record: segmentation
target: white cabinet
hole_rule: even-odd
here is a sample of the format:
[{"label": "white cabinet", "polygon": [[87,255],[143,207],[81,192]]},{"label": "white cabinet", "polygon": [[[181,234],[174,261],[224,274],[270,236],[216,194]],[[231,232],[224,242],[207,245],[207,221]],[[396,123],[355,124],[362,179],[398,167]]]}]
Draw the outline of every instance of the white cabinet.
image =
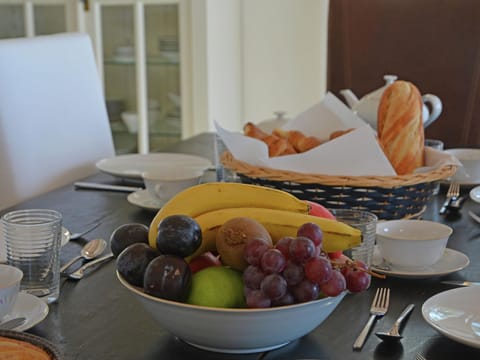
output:
[{"label": "white cabinet", "polygon": [[94,44],[99,69],[105,88],[105,95],[111,121],[112,131],[118,152],[124,151],[146,153],[153,150],[157,150],[179,140],[182,136],[181,101],[181,67],[180,46],[181,42],[179,29],[180,8],[178,0],[88,0],[82,21],[86,31],[90,33]]}]

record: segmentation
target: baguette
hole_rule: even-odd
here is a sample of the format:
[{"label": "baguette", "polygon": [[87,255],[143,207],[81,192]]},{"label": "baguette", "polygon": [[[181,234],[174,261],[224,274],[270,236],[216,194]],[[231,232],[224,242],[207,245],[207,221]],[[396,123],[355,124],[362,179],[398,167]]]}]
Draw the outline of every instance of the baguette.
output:
[{"label": "baguette", "polygon": [[424,160],[424,131],[422,115],[423,102],[419,91],[412,83],[404,81],[396,81],[387,87],[381,98],[378,110],[378,120],[377,129],[379,142],[385,153],[398,175],[411,174],[417,168],[423,166]]}]

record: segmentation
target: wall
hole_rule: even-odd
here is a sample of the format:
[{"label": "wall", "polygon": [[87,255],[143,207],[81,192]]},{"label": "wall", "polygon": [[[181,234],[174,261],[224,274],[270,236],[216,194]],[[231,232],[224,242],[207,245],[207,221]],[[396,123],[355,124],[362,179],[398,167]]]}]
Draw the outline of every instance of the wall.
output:
[{"label": "wall", "polygon": [[237,128],[243,117],[243,109],[242,78],[243,80],[242,57],[241,11],[242,5],[241,0],[210,0],[207,4],[207,27],[208,39],[207,43],[208,61],[208,107],[211,111],[208,121],[210,129],[213,129],[213,121],[217,121],[227,128]]},{"label": "wall", "polygon": [[192,97],[194,124],[192,129],[194,133],[213,129],[213,119],[219,121],[221,125],[231,130],[240,130],[245,122],[250,121],[256,122],[273,117],[273,111],[282,110],[292,117],[323,98],[326,87],[326,60],[328,0],[194,0],[192,4],[191,27],[192,49]]},{"label": "wall", "polygon": [[243,8],[244,83],[244,121],[256,122],[273,117],[273,112],[278,110],[287,111],[287,117],[293,117],[322,98],[326,88],[326,60],[328,0],[245,0]]}]

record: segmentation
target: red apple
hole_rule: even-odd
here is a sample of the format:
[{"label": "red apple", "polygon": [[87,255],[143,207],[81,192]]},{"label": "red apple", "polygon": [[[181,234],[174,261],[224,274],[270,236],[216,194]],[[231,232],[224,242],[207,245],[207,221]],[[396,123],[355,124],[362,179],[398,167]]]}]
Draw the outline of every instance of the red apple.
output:
[{"label": "red apple", "polygon": [[330,219],[335,219],[335,216],[326,208],[322,205],[319,204],[312,201],[311,201],[306,200],[310,207],[309,214],[310,215]]},{"label": "red apple", "polygon": [[[310,215],[335,220],[335,216],[326,208],[322,205],[312,201],[311,201],[306,200],[310,207],[309,214]],[[328,256],[332,259],[338,259],[343,255],[342,251],[335,251],[337,252],[332,252],[328,253]]]},{"label": "red apple", "polygon": [[212,252],[206,252],[192,259],[189,264],[190,269],[192,273],[193,274],[205,268],[213,266],[218,266],[222,265],[221,260],[220,262],[219,256],[215,256]]}]

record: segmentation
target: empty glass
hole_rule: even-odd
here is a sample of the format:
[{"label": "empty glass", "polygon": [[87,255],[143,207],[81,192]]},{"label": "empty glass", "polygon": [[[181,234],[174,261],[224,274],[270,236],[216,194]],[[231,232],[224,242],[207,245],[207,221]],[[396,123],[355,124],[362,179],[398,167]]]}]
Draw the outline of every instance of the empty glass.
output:
[{"label": "empty glass", "polygon": [[[441,140],[433,139],[425,139],[424,144],[424,145],[432,148],[436,150],[442,151],[444,148],[444,144]],[[440,183],[438,180],[435,184],[432,194],[436,196],[439,192],[440,187]]]},{"label": "empty glass", "polygon": [[7,213],[2,218],[3,230],[7,253],[7,263],[21,269],[24,275],[20,287],[21,291],[34,295],[49,303],[56,301],[59,295],[60,266],[59,257],[61,242],[61,235],[62,215],[57,211],[45,209],[31,209],[27,210],[18,210]]},{"label": "empty glass", "polygon": [[359,229],[362,233],[362,243],[358,246],[348,250],[345,253],[354,260],[362,260],[366,265],[370,266],[372,262],[376,236],[376,227],[378,219],[376,215],[370,212],[366,211],[351,209],[329,209],[339,222],[343,222],[355,228]]}]

